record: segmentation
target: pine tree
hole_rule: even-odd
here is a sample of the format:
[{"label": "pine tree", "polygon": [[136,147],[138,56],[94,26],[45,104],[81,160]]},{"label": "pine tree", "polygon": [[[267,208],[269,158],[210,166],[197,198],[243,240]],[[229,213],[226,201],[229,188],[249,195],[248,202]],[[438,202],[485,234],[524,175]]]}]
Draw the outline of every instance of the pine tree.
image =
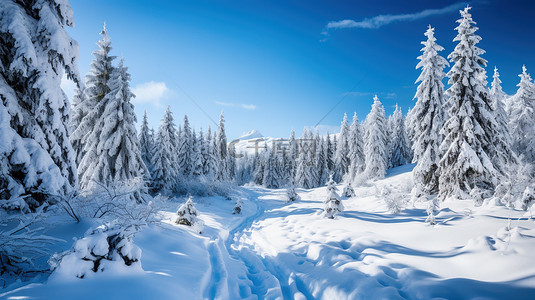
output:
[{"label": "pine tree", "polygon": [[220,118],[216,135],[214,143],[215,145],[215,152],[218,165],[217,170],[217,179],[220,181],[226,181],[230,179],[227,156],[228,156],[227,147],[227,143],[224,125],[224,121],[225,123],[223,112],[221,112]]},{"label": "pine tree", "polygon": [[456,28],[458,34],[454,41],[459,41],[454,50],[448,57],[454,64],[452,68],[448,73],[450,87],[446,92],[448,99],[449,118],[446,122],[442,131],[445,137],[439,150],[444,154],[439,164],[439,196],[443,199],[447,197],[462,198],[468,198],[472,189],[477,187],[486,190],[491,190],[496,186],[498,177],[509,164],[513,161],[509,147],[501,135],[493,115],[488,89],[486,85],[486,77],[484,68],[486,61],[479,56],[485,52],[475,45],[482,39],[474,33],[478,30],[467,6],[464,10],[460,11],[462,18],[457,21],[460,25]]},{"label": "pine tree", "polygon": [[442,81],[445,76],[443,69],[450,64],[442,57],[437,53],[444,50],[440,45],[436,44],[436,39],[434,36],[434,29],[430,25],[425,34],[427,40],[423,42],[422,55],[417,58],[421,61],[416,66],[422,70],[416,82],[420,82],[415,97],[417,101],[414,107],[410,112],[407,118],[408,127],[412,132],[411,136],[413,142],[414,160],[417,164],[413,170],[413,177],[415,186],[413,190],[413,194],[416,199],[432,193],[437,193],[439,184],[439,175],[437,171],[441,156],[439,150],[443,137],[440,132],[444,124],[446,113],[444,95],[444,86]]},{"label": "pine tree", "polygon": [[343,191],[343,195],[346,197],[354,197],[356,195],[354,190],[351,184],[351,182],[347,182],[344,187]]},{"label": "pine tree", "polygon": [[201,128],[198,139],[197,137],[196,139],[197,141],[193,150],[193,155],[192,174],[196,177],[203,175],[204,164],[204,155],[205,151],[204,138],[203,133]]},{"label": "pine tree", "polygon": [[506,144],[512,146],[511,136],[509,132],[508,121],[507,114],[505,110],[505,100],[508,96],[503,91],[501,85],[501,81],[499,78],[498,70],[495,66],[494,70],[493,81],[491,84],[491,88],[489,96],[491,100],[491,106],[500,134],[503,138]]},{"label": "pine tree", "polygon": [[324,202],[324,211],[323,216],[333,220],[336,215],[344,210],[344,208],[340,198],[337,192],[338,190],[336,186],[336,182],[333,179],[332,174],[330,176],[327,188],[327,196]]},{"label": "pine tree", "polygon": [[410,151],[410,146],[407,139],[403,115],[402,114],[401,109],[396,103],[396,107],[393,115],[389,118],[390,134],[388,146],[389,156],[389,167],[397,167],[409,163]]},{"label": "pine tree", "polygon": [[299,201],[301,199],[299,195],[297,194],[293,180],[292,180],[289,186],[286,191],[286,202],[290,203],[291,202]]},{"label": "pine tree", "polygon": [[74,139],[72,134],[80,125],[83,119],[89,112],[93,107],[89,107],[85,106],[88,104],[85,100],[85,88],[81,87],[76,89],[72,100],[71,109],[71,115],[69,129],[70,135],[70,139],[74,152],[76,165],[79,164],[83,155],[83,143],[81,139]]},{"label": "pine tree", "polygon": [[318,180],[317,182],[317,186],[321,186],[325,184],[327,182],[330,172],[328,168],[328,158],[327,160],[328,153],[327,144],[326,140],[322,139],[320,139],[318,144],[319,144],[316,160],[316,164],[317,176]]},{"label": "pine tree", "polygon": [[177,211],[178,218],[175,222],[176,224],[181,225],[192,226],[197,232],[202,233],[204,222],[198,218],[198,213],[191,196],[189,196],[186,202],[179,207]]},{"label": "pine tree", "polygon": [[374,97],[374,103],[370,112],[366,118],[366,124],[365,143],[364,147],[365,149],[366,167],[365,172],[368,178],[381,178],[385,176],[388,163],[386,144],[387,143],[385,134],[386,130],[386,122],[384,108],[376,94]]},{"label": "pine tree", "polygon": [[334,143],[331,139],[331,135],[327,131],[327,142],[326,146],[327,150],[327,157],[326,155],[327,162],[327,167],[330,173],[334,172],[334,154],[336,146],[336,136],[334,136]]},{"label": "pine tree", "polygon": [[[136,119],[134,107],[130,101],[135,95],[129,90],[130,75],[122,60],[119,65],[113,71],[108,82],[110,91],[100,100],[89,116],[96,121],[95,126],[87,136],[84,147],[84,155],[81,160],[79,171],[81,188],[90,187],[92,183],[109,184],[147,176],[148,172],[141,156],[140,146],[137,137],[137,132],[135,127]],[[142,197],[137,191],[133,196],[138,201],[142,201]]]},{"label": "pine tree", "polygon": [[527,68],[523,66],[522,72],[519,76],[521,79],[518,85],[518,89],[515,95],[512,96],[509,101],[508,113],[509,117],[509,127],[512,140],[512,146],[515,152],[521,157],[524,162],[529,163],[535,162],[535,85],[532,81],[531,77],[527,72]]},{"label": "pine tree", "polygon": [[0,198],[10,200],[0,205],[11,205],[8,203],[19,203],[18,208],[35,208],[53,196],[71,192],[77,185],[75,154],[68,139],[70,107],[68,100],[59,85],[64,74],[78,84],[77,54],[77,44],[66,32],[65,27],[74,25],[71,6],[65,1],[24,1],[2,0],[0,4],[0,165]]},{"label": "pine tree", "polygon": [[154,147],[153,140],[148,126],[147,115],[145,110],[143,117],[139,135],[138,140],[139,140],[141,156],[149,172],[148,176],[152,171],[153,167],[152,166],[152,159]]},{"label": "pine tree", "polygon": [[336,181],[341,181],[343,177],[347,172],[349,167],[349,157],[348,159],[349,151],[349,142],[348,144],[350,131],[349,125],[347,119],[347,114],[344,113],[343,120],[341,124],[340,131],[334,159],[335,168],[334,169],[334,177]]},{"label": "pine tree", "polygon": [[364,144],[359,122],[355,111],[350,129],[349,140],[349,163],[350,161],[349,173],[350,175],[349,180],[351,183],[354,179],[356,174],[363,172],[365,168]]},{"label": "pine tree", "polygon": [[268,151],[269,153],[264,157],[266,158],[264,172],[263,181],[263,185],[268,188],[279,188],[282,184],[278,157],[277,153],[272,148],[272,151]]},{"label": "pine tree", "polygon": [[153,176],[153,188],[155,192],[159,192],[168,193],[172,191],[176,188],[177,178],[179,174],[178,164],[175,157],[178,145],[176,129],[173,117],[169,107],[168,107],[161,123],[157,136],[153,162],[154,163]]},{"label": "pine tree", "polygon": [[288,176],[292,178],[295,178],[296,167],[296,163],[298,155],[297,143],[295,137],[295,132],[292,128],[288,142]]},{"label": "pine tree", "polygon": [[303,137],[299,140],[298,151],[299,155],[298,155],[296,171],[296,181],[297,185],[303,188],[308,189],[312,188],[317,186],[317,171],[315,167],[314,159],[315,149],[315,140],[309,130],[305,129],[303,133]]},{"label": "pine tree", "polygon": [[180,174],[187,178],[191,175],[192,171],[193,155],[193,150],[192,146],[193,142],[193,137],[191,128],[188,120],[187,115],[185,115],[183,125],[178,139],[177,160],[178,165]]}]

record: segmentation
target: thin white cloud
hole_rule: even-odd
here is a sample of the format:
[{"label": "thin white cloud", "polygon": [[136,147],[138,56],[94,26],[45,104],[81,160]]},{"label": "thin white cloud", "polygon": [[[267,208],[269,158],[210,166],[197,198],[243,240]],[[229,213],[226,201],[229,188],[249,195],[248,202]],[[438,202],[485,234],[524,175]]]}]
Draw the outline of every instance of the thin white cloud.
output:
[{"label": "thin white cloud", "polygon": [[220,106],[229,107],[239,107],[248,110],[253,110],[257,109],[257,106],[253,104],[244,104],[227,102],[215,101],[216,104]]},{"label": "thin white cloud", "polygon": [[167,86],[165,82],[160,82],[150,81],[146,82],[136,85],[131,91],[137,96],[133,100],[134,103],[152,103],[157,106],[161,106],[161,100],[165,99],[166,97],[170,95],[171,91]]},{"label": "thin white cloud", "polygon": [[466,5],[466,2],[460,2],[438,9],[426,9],[416,13],[392,15],[393,14],[381,15],[359,21],[349,19],[337,21],[332,21],[327,24],[322,34],[327,35],[329,29],[342,29],[353,28],[376,29],[394,22],[412,21],[425,18],[431,16],[449,13],[461,8]]},{"label": "thin white cloud", "polygon": [[250,104],[241,104],[241,107],[248,110],[255,110],[257,108],[256,105]]},{"label": "thin white cloud", "polygon": [[67,79],[67,75],[66,77],[65,73],[61,80],[61,84],[60,85],[62,89],[65,93],[67,95],[68,99],[72,99],[73,98],[76,87],[76,85],[74,81]]}]

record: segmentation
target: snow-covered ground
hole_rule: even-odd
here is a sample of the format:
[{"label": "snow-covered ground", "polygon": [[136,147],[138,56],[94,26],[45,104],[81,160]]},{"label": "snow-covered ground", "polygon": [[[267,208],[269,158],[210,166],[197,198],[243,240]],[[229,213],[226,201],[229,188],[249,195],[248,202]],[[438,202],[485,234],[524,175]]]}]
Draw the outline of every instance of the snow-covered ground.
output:
[{"label": "snow-covered ground", "polygon": [[[196,198],[195,202],[206,227],[200,235],[183,226],[174,225],[175,212],[179,202],[169,202],[161,222],[147,227],[135,237],[135,242],[143,251],[141,258],[143,272],[125,270],[84,279],[67,280],[52,276],[47,282],[19,283],[0,291],[0,298],[17,299],[235,299],[243,298],[292,299],[425,299],[436,298],[459,299],[535,299],[535,224],[529,214],[495,206],[474,207],[471,201],[442,202],[435,227],[427,224],[424,203],[409,204],[398,214],[389,213],[385,202],[377,196],[387,186],[390,197],[403,203],[409,199],[411,165],[390,170],[386,178],[356,188],[356,197],[343,200],[345,211],[332,221],[321,216],[325,187],[309,190],[297,190],[303,200],[290,204],[284,203],[285,190],[273,190],[256,187],[240,187],[233,199],[243,198],[244,203],[242,215],[232,215],[233,202],[220,197]],[[75,226],[71,223],[57,229],[56,236],[68,236],[66,232],[81,234],[90,224],[82,223]]]}]

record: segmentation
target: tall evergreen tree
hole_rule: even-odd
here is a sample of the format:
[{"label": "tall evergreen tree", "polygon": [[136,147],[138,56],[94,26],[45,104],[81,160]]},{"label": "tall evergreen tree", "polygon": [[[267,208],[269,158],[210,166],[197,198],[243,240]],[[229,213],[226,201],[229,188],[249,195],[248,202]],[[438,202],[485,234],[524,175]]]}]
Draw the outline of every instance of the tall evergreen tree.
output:
[{"label": "tall evergreen tree", "polygon": [[212,179],[216,178],[217,172],[217,160],[215,152],[213,140],[210,126],[209,125],[205,140],[205,146],[206,148],[204,156],[204,162],[203,173],[207,178]]},{"label": "tall evergreen tree", "polygon": [[223,112],[221,112],[218,128],[216,134],[215,141],[215,151],[218,165],[217,170],[217,179],[221,181],[226,181],[230,179],[227,155],[228,157],[226,134],[225,135],[224,121],[225,123]]},{"label": "tall evergreen tree", "polygon": [[83,153],[83,147],[84,145],[81,139],[74,139],[72,134],[80,125],[83,119],[89,112],[93,107],[86,107],[87,103],[85,100],[85,95],[84,88],[80,82],[81,87],[76,89],[72,100],[71,107],[71,115],[69,127],[70,139],[74,151],[76,166],[80,163]]},{"label": "tall evergreen tree", "polygon": [[374,103],[370,112],[365,120],[366,126],[365,138],[364,139],[365,143],[364,147],[365,151],[366,167],[365,172],[368,178],[381,178],[385,176],[388,163],[387,151],[386,147],[387,143],[385,132],[386,132],[386,123],[384,107],[375,94],[374,99]]},{"label": "tall evergreen tree", "polygon": [[507,97],[501,86],[501,81],[499,77],[498,69],[495,66],[494,71],[493,80],[491,84],[491,88],[489,96],[491,100],[491,107],[498,126],[498,129],[505,142],[509,145],[512,145],[511,135],[510,135],[509,131],[507,114],[505,110],[505,100]]},{"label": "tall evergreen tree", "polygon": [[[82,188],[87,188],[93,183],[109,184],[146,176],[148,172],[142,158],[135,125],[136,119],[134,107],[130,101],[134,96],[129,87],[130,75],[122,60],[118,67],[114,69],[108,82],[110,91],[99,101],[89,116],[96,121],[95,126],[87,136],[84,148],[84,154],[79,166],[80,184]],[[133,195],[138,202],[142,200],[141,195],[137,192]]]},{"label": "tall evergreen tree", "polygon": [[444,50],[440,45],[436,44],[436,39],[434,36],[434,29],[430,25],[425,34],[427,40],[423,42],[422,55],[417,58],[421,61],[416,66],[421,69],[421,73],[416,82],[420,82],[415,97],[417,101],[414,107],[409,113],[407,118],[408,128],[411,128],[413,142],[412,147],[414,155],[413,161],[418,162],[413,171],[413,176],[415,187],[412,194],[417,198],[423,197],[429,194],[438,192],[439,180],[439,175],[437,171],[441,156],[439,148],[443,138],[440,132],[445,122],[446,111],[445,107],[443,77],[445,77],[444,68],[450,64],[441,56],[437,53]]},{"label": "tall evergreen tree", "polygon": [[349,158],[350,166],[348,171],[350,175],[349,180],[351,183],[354,179],[356,174],[360,173],[365,170],[365,165],[364,144],[360,126],[356,112],[355,112],[353,116],[352,125],[351,123],[349,138]]},{"label": "tall evergreen tree", "polygon": [[338,182],[342,180],[343,176],[347,173],[349,166],[349,157],[348,159],[349,151],[349,140],[350,130],[349,125],[347,119],[347,114],[344,113],[343,120],[340,127],[340,132],[336,149],[334,160],[335,169],[334,170],[334,180]]},{"label": "tall evergreen tree", "polygon": [[0,175],[0,198],[20,203],[19,207],[28,205],[33,209],[48,199],[50,195],[62,194],[71,191],[77,184],[75,156],[68,138],[70,108],[68,100],[60,86],[61,79],[66,72],[67,77],[77,82],[79,77],[77,67],[78,45],[66,32],[65,27],[74,25],[71,6],[65,1],[25,1],[3,0],[0,4]]},{"label": "tall evergreen tree", "polygon": [[193,151],[193,155],[192,162],[193,160],[192,169],[192,174],[196,177],[203,175],[204,165],[204,159],[205,151],[204,138],[203,133],[201,128],[198,139],[196,137],[196,142]]},{"label": "tall evergreen tree", "polygon": [[297,142],[295,138],[295,132],[292,128],[288,142],[288,168],[289,176],[295,179],[296,163],[298,156],[298,149]]},{"label": "tall evergreen tree", "polygon": [[314,139],[312,133],[306,128],[303,133],[303,137],[299,141],[299,153],[297,161],[296,174],[296,184],[303,188],[309,189],[317,186],[317,172],[314,161],[315,147]]},{"label": "tall evergreen tree", "polygon": [[139,140],[141,156],[149,172],[152,172],[153,167],[152,166],[152,159],[154,147],[153,141],[148,124],[146,111],[145,110],[143,117],[140,129],[138,140]]},{"label": "tall evergreen tree", "polygon": [[520,80],[516,94],[509,99],[508,116],[509,114],[509,127],[511,135],[513,148],[517,154],[521,157],[524,162],[531,163],[535,162],[535,85],[532,81],[531,76],[527,73],[527,69],[523,65],[522,72],[519,76]]},{"label": "tall evergreen tree", "polygon": [[190,127],[187,115],[185,115],[183,125],[179,131],[180,133],[178,141],[177,158],[178,167],[180,171],[180,174],[184,177],[188,177],[192,174],[193,154],[193,140],[194,140],[191,127]]},{"label": "tall evergreen tree", "polygon": [[394,112],[390,119],[389,125],[390,127],[390,134],[388,146],[389,156],[389,167],[395,167],[400,166],[406,164],[410,162],[411,155],[410,146],[408,142],[408,138],[406,136],[405,124],[403,116],[400,108],[396,103],[396,107]]},{"label": "tall evergreen tree", "polygon": [[444,140],[441,145],[441,150],[444,154],[439,165],[439,195],[442,199],[447,197],[462,198],[468,198],[471,191],[475,188],[490,190],[495,187],[498,177],[513,159],[509,146],[501,135],[497,124],[494,118],[488,89],[486,85],[486,74],[483,68],[487,61],[479,56],[485,52],[476,46],[482,38],[475,34],[477,29],[467,6],[464,10],[460,11],[462,18],[457,21],[460,25],[455,29],[459,32],[454,40],[459,42],[452,53],[448,57],[454,64],[452,68],[448,73],[450,88],[445,92],[449,96],[447,104],[449,111],[449,117],[443,128]]},{"label": "tall evergreen tree", "polygon": [[178,144],[178,139],[173,117],[169,107],[168,107],[160,125],[156,140],[153,162],[153,186],[154,192],[160,192],[167,193],[171,192],[176,188],[177,178],[179,174],[178,164],[176,160],[176,155]]},{"label": "tall evergreen tree", "polygon": [[327,143],[325,139],[320,139],[318,143],[318,149],[316,157],[316,163],[317,177],[318,181],[317,182],[317,186],[320,186],[325,185],[329,177],[330,172],[328,168],[328,163],[327,156],[328,154]]}]

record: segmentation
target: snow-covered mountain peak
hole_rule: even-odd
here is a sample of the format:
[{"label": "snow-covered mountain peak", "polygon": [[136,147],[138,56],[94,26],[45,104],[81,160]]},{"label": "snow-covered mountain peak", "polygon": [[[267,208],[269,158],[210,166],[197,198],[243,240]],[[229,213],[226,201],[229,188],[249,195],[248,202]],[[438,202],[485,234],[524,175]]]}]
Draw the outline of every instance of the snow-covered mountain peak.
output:
[{"label": "snow-covered mountain peak", "polygon": [[241,135],[238,139],[241,140],[247,140],[260,138],[264,137],[258,130],[254,129],[250,131]]}]

